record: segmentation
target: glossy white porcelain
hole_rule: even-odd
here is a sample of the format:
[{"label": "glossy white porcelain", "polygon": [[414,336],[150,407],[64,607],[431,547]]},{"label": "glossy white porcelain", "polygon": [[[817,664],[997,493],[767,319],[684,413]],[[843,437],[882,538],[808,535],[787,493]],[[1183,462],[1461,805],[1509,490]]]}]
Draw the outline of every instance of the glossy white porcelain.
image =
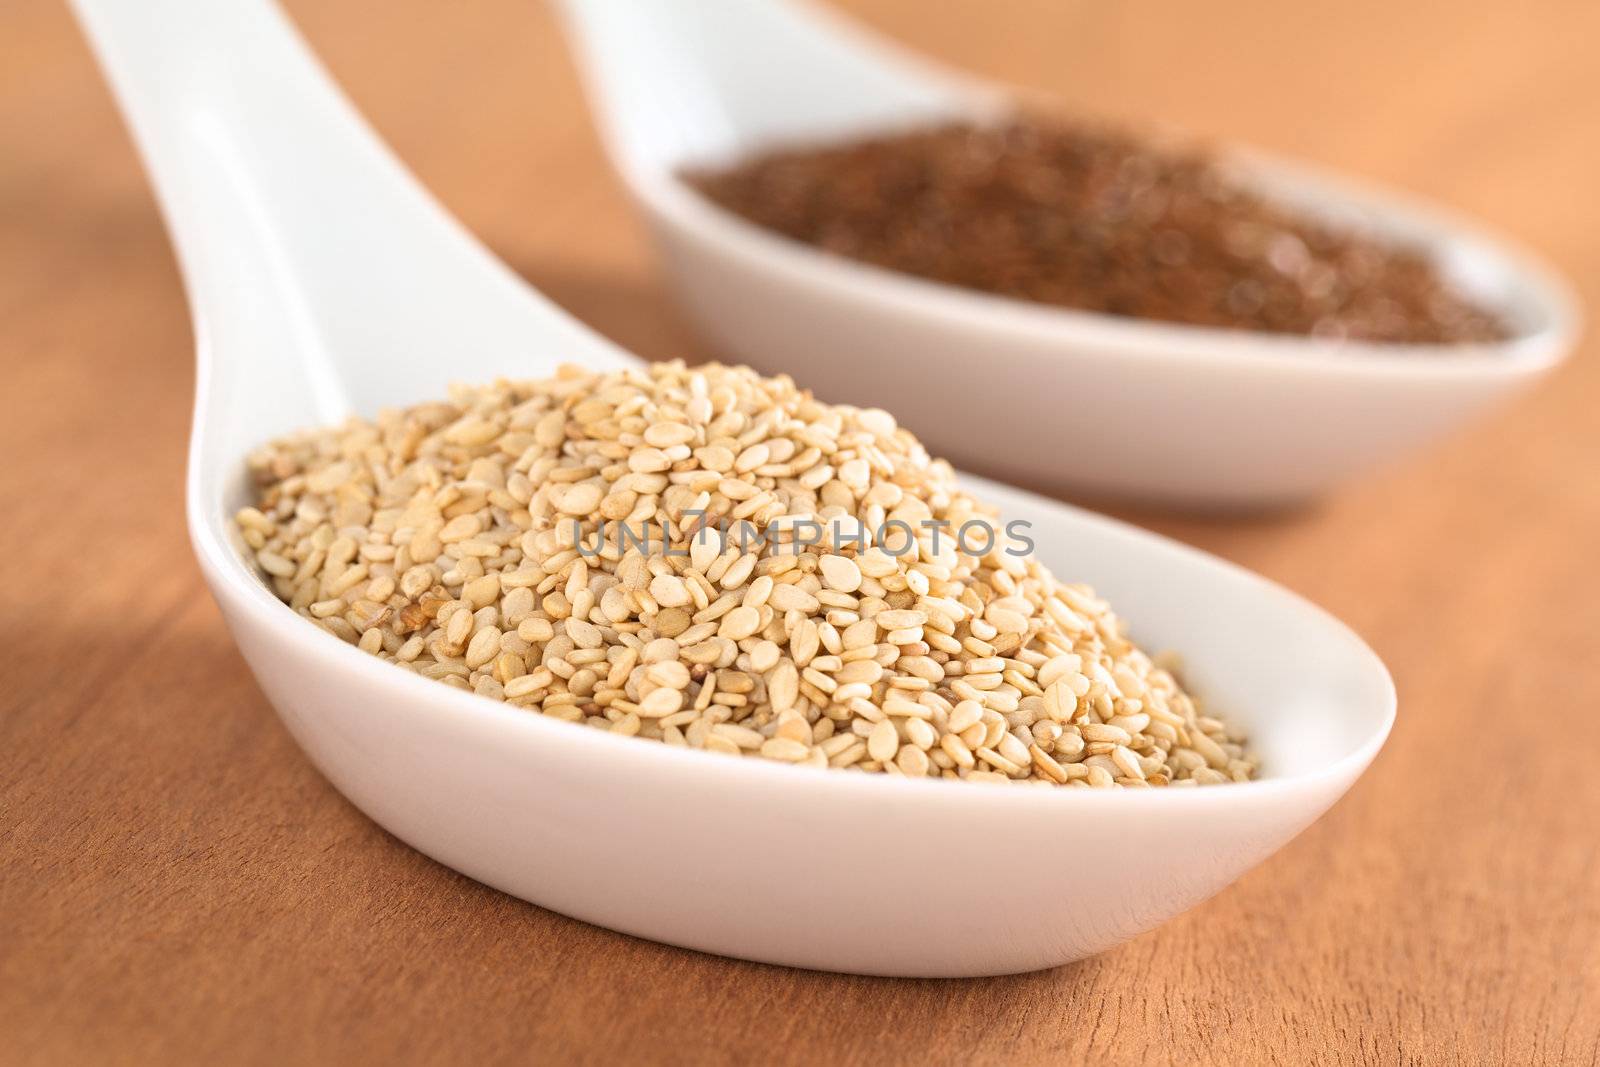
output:
[{"label": "glossy white porcelain", "polygon": [[1169,325],[1038,305],[929,282],[847,260],[767,232],[708,203],[676,178],[681,167],[723,164],[770,146],[847,137],[957,117],[983,118],[1005,109],[1007,94],[938,69],[812,5],[781,0],[559,0],[614,161],[650,227],[685,309],[708,338],[737,361],[771,372],[799,369],[822,398],[876,403],[893,410],[934,449],[968,468],[1031,485],[1210,509],[1291,505],[1433,439],[1536,380],[1569,352],[1577,313],[1564,285],[1533,259],[1432,208],[1313,170],[1238,151],[1230,160],[1241,176],[1266,194],[1343,225],[1355,225],[1423,247],[1460,286],[1503,314],[1515,335],[1503,344],[1468,346],[1341,345],[1299,337]]},{"label": "glossy white porcelain", "polygon": [[1063,573],[1091,580],[1121,607],[1149,646],[1183,651],[1195,687],[1250,729],[1267,771],[1260,783],[1193,790],[1098,792],[900,780],[747,761],[617,737],[533,715],[399,671],[313,628],[276,599],[241,558],[229,515],[248,498],[242,459],[253,446],[280,432],[437,394],[449,380],[544,374],[558,359],[621,367],[633,361],[528,289],[437,208],[338,95],[278,12],[263,0],[74,0],[132,124],[176,240],[195,316],[199,377],[187,489],[189,527],[200,566],[250,667],[293,735],[336,788],[398,838],[467,875],[564,914],[667,943],[768,962],[883,975],[981,975],[1046,967],[1108,948],[1198,903],[1265,858],[1325,811],[1369,764],[1392,724],[1395,695],[1381,662],[1342,625],[1294,595],[1219,560],[1106,519],[982,481],[973,488],[1029,522],[1043,557]]}]

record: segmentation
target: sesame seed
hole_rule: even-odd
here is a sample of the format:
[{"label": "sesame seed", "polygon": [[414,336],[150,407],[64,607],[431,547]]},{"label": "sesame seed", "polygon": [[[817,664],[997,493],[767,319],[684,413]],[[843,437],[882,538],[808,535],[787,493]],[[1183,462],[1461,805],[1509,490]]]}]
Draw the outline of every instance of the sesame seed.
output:
[{"label": "sesame seed", "polygon": [[852,593],[860,588],[863,576],[855,561],[842,555],[828,554],[822,556],[819,561],[819,568],[828,587],[839,592]]},{"label": "sesame seed", "polygon": [[867,744],[868,752],[871,758],[882,763],[887,763],[894,758],[899,747],[899,737],[892,720],[885,718],[874,726],[869,736]]},{"label": "sesame seed", "polygon": [[760,754],[769,759],[787,762],[796,762],[806,759],[810,754],[809,746],[801,742],[789,738],[775,737],[762,744]]},{"label": "sesame seed", "polygon": [[[823,405],[788,381],[734,368],[667,365],[603,374],[569,368],[552,380],[455,389],[449,399],[282,439],[251,458],[259,497],[235,516],[247,551],[274,593],[336,638],[430,678],[524,710],[626,736],[729,755],[905,776],[1136,788],[1241,782],[1256,772],[1238,737],[1123,634],[1123,623],[1085,587],[1063,585],[1033,558],[967,555],[957,546],[897,555],[873,543],[883,521],[961,523],[985,514],[887,413]],[[843,543],[811,543],[806,523],[850,535]],[[621,523],[650,541],[615,541],[603,523]]]}]

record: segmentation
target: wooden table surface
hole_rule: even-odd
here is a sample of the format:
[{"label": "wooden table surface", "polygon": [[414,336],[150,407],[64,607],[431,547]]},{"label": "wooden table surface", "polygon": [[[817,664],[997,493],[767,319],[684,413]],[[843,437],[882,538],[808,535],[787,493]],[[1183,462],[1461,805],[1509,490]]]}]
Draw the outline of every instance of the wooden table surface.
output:
[{"label": "wooden table surface", "polygon": [[[476,885],[399,844],[343,801],[300,755],[245,669],[190,558],[179,490],[192,385],[190,329],[172,258],[131,147],[62,4],[16,0],[0,6],[0,509],[0,634],[0,1063],[516,1061],[929,1061],[1593,1063],[1600,1054],[1600,582],[1600,375],[1593,343],[1534,393],[1454,439],[1299,513],[1247,521],[1122,514],[1257,569],[1324,604],[1363,634],[1391,664],[1402,699],[1398,728],[1370,773],[1328,817],[1216,900],[1121,948],[1053,972],[976,982],[880,980],[807,973],[706,957],[594,929]],[[926,52],[1103,115],[1165,122],[1334,164],[1461,207],[1547,254],[1600,306],[1600,86],[1592,56],[1600,9],[1592,0],[1495,5],[1357,0],[1334,6],[1231,0],[1208,4],[855,0],[846,6]],[[290,6],[333,69],[421,177],[523,274],[590,323],[649,357],[708,356],[673,308],[598,144],[549,14],[530,0],[296,1]]]}]

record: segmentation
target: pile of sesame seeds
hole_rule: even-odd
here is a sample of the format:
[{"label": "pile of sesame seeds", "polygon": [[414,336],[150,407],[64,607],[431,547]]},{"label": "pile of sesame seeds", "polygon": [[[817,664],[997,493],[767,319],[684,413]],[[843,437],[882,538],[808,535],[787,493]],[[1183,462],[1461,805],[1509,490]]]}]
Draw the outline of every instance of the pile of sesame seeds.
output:
[{"label": "pile of sesame seeds", "polygon": [[277,596],[329,633],[406,670],[534,712],[628,736],[779,762],[901,775],[1086,787],[1189,786],[1247,780],[1256,770],[1238,735],[1200,710],[1174,677],[1133,644],[1109,606],[1085,586],[1061,583],[1025,551],[1027,540],[957,488],[953,474],[885,411],[821,404],[786,377],[764,378],[749,369],[669,363],[605,374],[567,366],[551,379],[454,388],[450,398],[281,439],[250,457],[259,499],[236,515],[240,535]]}]

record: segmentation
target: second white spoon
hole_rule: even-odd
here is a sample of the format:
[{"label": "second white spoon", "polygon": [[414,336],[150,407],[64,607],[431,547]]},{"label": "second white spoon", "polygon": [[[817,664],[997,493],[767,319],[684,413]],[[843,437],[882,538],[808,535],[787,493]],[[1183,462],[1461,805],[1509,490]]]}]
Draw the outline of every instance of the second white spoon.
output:
[{"label": "second white spoon", "polygon": [[727,163],[770,146],[842,139],[910,125],[989,116],[1005,106],[1006,93],[936,68],[810,4],[787,0],[559,0],[618,170],[650,226],[686,310],[712,342],[737,360],[770,372],[800,367],[823,399],[880,405],[893,411],[935,451],[983,473],[1038,486],[1212,509],[1294,504],[1435,438],[1546,374],[1572,347],[1578,315],[1565,286],[1540,264],[1432,208],[1256,154],[1234,153],[1233,164],[1262,193],[1343,225],[1357,224],[1424,249],[1458,283],[1505,317],[1514,334],[1504,343],[1473,346],[1346,344],[1289,336],[1163,324],[1034,304],[942,285],[854,262],[769,233],[710,204],[676,178],[681,168]]}]

